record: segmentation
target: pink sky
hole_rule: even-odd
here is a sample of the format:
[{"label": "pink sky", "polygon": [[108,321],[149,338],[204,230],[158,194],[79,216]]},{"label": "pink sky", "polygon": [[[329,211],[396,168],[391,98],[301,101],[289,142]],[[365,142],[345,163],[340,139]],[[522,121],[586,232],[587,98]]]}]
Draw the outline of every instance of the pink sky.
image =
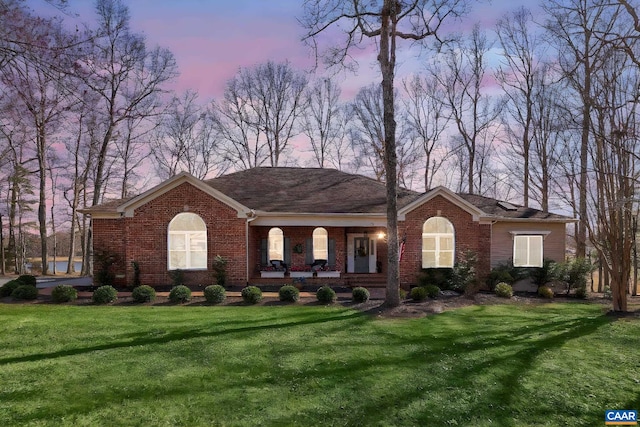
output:
[{"label": "pink sky", "polygon": [[[302,14],[302,0],[129,0],[132,30],[145,35],[149,44],[153,46],[158,45],[170,49],[175,56],[180,70],[180,75],[173,85],[177,91],[192,89],[198,91],[202,102],[221,96],[226,83],[239,69],[272,60],[278,62],[289,60],[296,68],[308,70],[313,64],[312,54],[300,40],[304,31],[295,19]],[[507,12],[523,5],[534,7],[529,0],[493,0],[490,4],[471,1],[475,4],[473,13],[463,28],[479,21],[484,28],[493,29],[495,22]],[[357,75],[344,74],[339,77],[343,83],[343,97],[351,98],[360,87],[365,86],[379,79],[375,54],[363,52],[359,60],[359,71]],[[69,11],[79,15],[64,17],[68,22],[77,24],[94,21],[93,0],[69,0]],[[408,73],[420,67],[413,52],[405,47],[400,58],[402,63],[397,75]],[[28,0],[28,4],[39,12],[50,13],[53,8],[42,0]]]}]

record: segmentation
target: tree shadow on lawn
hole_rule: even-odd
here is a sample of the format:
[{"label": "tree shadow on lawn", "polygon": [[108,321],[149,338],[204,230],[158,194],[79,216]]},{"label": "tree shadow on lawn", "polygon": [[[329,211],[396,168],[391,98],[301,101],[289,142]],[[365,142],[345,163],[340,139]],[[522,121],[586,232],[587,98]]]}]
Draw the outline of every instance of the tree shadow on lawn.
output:
[{"label": "tree shadow on lawn", "polygon": [[[335,354],[323,360],[324,344],[321,340],[301,342],[279,350],[278,358],[299,353],[318,355],[315,359],[301,365],[284,365],[276,369],[266,369],[255,378],[235,374],[225,385],[231,392],[222,394],[204,380],[197,386],[188,382],[152,387],[139,383],[126,385],[133,400],[153,401],[160,395],[167,397],[189,395],[195,392],[210,394],[218,406],[237,407],[238,397],[268,390],[289,391],[297,388],[292,397],[301,403],[295,410],[281,410],[276,418],[266,418],[261,421],[279,425],[305,424],[318,426],[328,420],[346,425],[402,424],[409,425],[468,425],[469,421],[491,419],[496,426],[515,426],[516,401],[523,393],[519,381],[545,352],[559,348],[568,342],[594,333],[603,326],[616,320],[603,316],[582,316],[530,325],[522,325],[504,332],[491,330],[491,323],[500,321],[498,316],[486,317],[484,306],[464,314],[463,328],[456,335],[440,329],[455,313],[411,321],[412,333],[406,334],[394,329],[376,328],[382,339],[362,343],[346,341],[342,345],[351,358],[342,359]],[[358,312],[341,313],[320,318],[315,313],[278,323],[242,326],[220,331],[178,331],[154,338],[132,334],[133,340],[21,357],[0,359],[0,364],[49,359],[109,349],[163,343],[194,338],[210,337],[348,320],[347,326],[355,326],[354,322],[370,322],[371,318]],[[256,406],[266,403],[268,399],[254,403],[254,399],[242,399],[244,409],[230,423],[245,423],[245,417],[269,416]],[[489,370],[496,378],[495,386],[480,390],[477,394],[461,402],[457,401],[473,389],[475,378]],[[532,424],[541,423],[557,415],[532,402],[526,416]],[[247,360],[229,358],[224,365],[226,372],[246,373]],[[587,413],[576,407],[576,419],[588,417],[595,424],[601,421],[603,408],[595,408]],[[435,404],[431,398],[436,395],[449,395],[456,410]],[[371,390],[366,399],[350,400],[348,388]],[[447,371],[432,371],[444,362],[461,362]],[[488,359],[483,353],[488,347],[499,349],[499,356]],[[96,402],[109,402],[114,396],[99,394],[91,398]],[[89,412],[93,407],[81,407],[79,403],[77,408],[66,408],[74,413]],[[346,394],[343,399],[336,399],[336,387]],[[344,331],[344,324],[335,324],[334,332]],[[398,348],[407,348],[406,353],[394,351]],[[260,322],[276,322],[276,317]],[[543,322],[539,316],[532,321]]]},{"label": "tree shadow on lawn", "polygon": [[[255,332],[264,330],[315,324],[320,324],[359,318],[366,322],[366,315],[360,312],[348,310],[343,310],[334,315],[328,315],[324,313],[312,313],[302,316],[297,313],[292,317],[296,320],[255,325],[256,322],[247,321],[247,323],[254,323],[250,326],[246,326],[220,330],[182,330],[168,333],[160,337],[149,337],[148,332],[136,334],[128,334],[131,340],[112,342],[105,344],[62,350],[54,352],[28,355],[24,356],[4,358],[0,359],[0,366],[15,363],[36,361],[83,354],[97,351],[156,344],[162,344],[182,340],[187,340],[197,338],[221,336],[238,333]],[[281,315],[277,320],[283,320]],[[258,322],[264,322],[261,318]],[[233,322],[235,326],[239,322]]]},{"label": "tree shadow on lawn", "polygon": [[[412,340],[392,336],[386,343],[391,346],[419,346],[420,350],[408,353],[405,358],[377,358],[369,363],[347,363],[338,371],[317,373],[319,377],[330,375],[348,381],[371,375],[364,372],[374,365],[376,370],[397,368],[406,372],[404,381],[398,381],[397,387],[388,387],[383,397],[355,403],[341,402],[343,407],[323,408],[303,414],[302,422],[319,422],[325,417],[329,419],[340,419],[347,425],[371,425],[379,423],[382,417],[386,417],[384,423],[397,423],[413,425],[467,425],[474,420],[485,418],[484,422],[494,423],[501,426],[515,426],[514,416],[519,409],[516,400],[523,394],[518,380],[525,377],[538,358],[542,357],[545,352],[559,348],[569,341],[593,334],[600,328],[613,320],[604,316],[592,317],[546,323],[535,327],[524,327],[511,331],[508,335],[496,339],[494,332],[473,330],[453,336],[429,337],[429,347],[425,352],[424,335]],[[479,390],[476,396],[470,397],[475,377],[491,372],[496,378],[495,387]],[[552,415],[542,405],[536,406],[532,401],[527,416],[531,423],[542,422]],[[454,410],[429,403],[434,395],[449,395],[453,401],[457,392],[459,398],[470,402],[451,402]],[[578,408],[569,417],[587,417],[594,423],[601,421],[603,408],[592,408],[588,413]],[[431,372],[432,376],[428,378],[419,376],[443,361],[461,362],[442,373]],[[480,354],[489,347],[502,349],[503,356],[487,359]],[[285,425],[301,422],[300,414],[275,420]],[[412,416],[400,413],[409,411],[410,406],[426,408]],[[540,335],[540,339],[530,338],[533,334]]]}]

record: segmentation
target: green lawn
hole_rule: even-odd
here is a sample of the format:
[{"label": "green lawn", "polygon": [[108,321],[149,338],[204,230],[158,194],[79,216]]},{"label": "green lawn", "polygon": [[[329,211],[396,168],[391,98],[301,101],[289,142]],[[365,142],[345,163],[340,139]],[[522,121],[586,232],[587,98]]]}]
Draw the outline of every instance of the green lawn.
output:
[{"label": "green lawn", "polygon": [[545,426],[604,426],[604,409],[640,409],[640,319],[614,319],[604,316],[599,305],[575,304],[473,306],[422,319],[377,319],[340,306],[183,307],[179,306],[108,307],[0,304],[0,426],[59,426],[296,425]]}]

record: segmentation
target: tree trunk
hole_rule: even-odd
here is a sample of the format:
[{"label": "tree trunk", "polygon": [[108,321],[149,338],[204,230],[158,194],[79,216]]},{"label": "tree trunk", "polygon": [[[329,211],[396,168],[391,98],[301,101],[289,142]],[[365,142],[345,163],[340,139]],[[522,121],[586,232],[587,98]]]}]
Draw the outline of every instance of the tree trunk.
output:
[{"label": "tree trunk", "polygon": [[398,3],[392,0],[385,0],[383,5],[382,16],[379,60],[382,77],[382,83],[384,116],[385,148],[385,165],[387,200],[387,214],[388,258],[386,297],[386,306],[395,307],[400,305],[399,288],[399,266],[397,208],[397,176],[396,169],[397,161],[395,137],[396,127],[394,105],[394,89],[393,85],[395,62],[395,25]]}]

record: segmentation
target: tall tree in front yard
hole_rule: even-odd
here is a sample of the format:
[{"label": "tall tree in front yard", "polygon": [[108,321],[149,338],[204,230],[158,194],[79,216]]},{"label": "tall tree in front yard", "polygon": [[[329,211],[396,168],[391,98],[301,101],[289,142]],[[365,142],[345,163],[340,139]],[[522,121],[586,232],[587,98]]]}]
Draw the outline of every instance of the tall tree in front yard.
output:
[{"label": "tall tree in front yard", "polygon": [[[466,11],[467,2],[463,0],[379,0],[375,1],[349,0],[306,0],[304,4],[304,16],[300,19],[307,32],[304,39],[315,51],[318,57],[322,56],[328,66],[342,65],[349,66],[353,50],[371,41],[375,42],[382,79],[382,92],[384,111],[384,162],[386,178],[387,206],[388,264],[386,304],[391,307],[400,305],[399,288],[399,264],[397,210],[397,173],[396,132],[394,91],[397,45],[399,40],[409,40],[417,42],[439,37],[443,23],[459,16]],[[345,37],[343,41],[326,49],[322,48],[320,35],[329,31],[337,28]]]}]

